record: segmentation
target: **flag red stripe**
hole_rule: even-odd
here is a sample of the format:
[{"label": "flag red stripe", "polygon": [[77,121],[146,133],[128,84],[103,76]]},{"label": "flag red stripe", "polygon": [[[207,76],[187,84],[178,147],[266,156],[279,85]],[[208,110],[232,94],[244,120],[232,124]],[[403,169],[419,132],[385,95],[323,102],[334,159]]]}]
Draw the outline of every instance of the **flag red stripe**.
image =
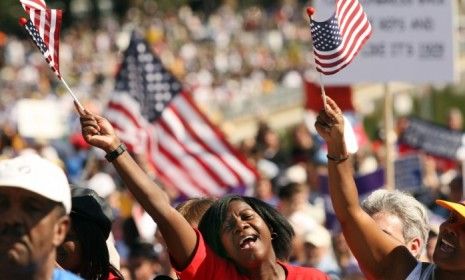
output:
[{"label": "flag red stripe", "polygon": [[209,176],[211,178],[215,181],[218,186],[224,186],[228,184],[224,181],[214,172],[212,170],[204,161],[201,157],[198,156],[187,148],[174,134],[171,128],[166,124],[164,120],[160,120],[158,123],[164,130],[167,133],[171,136],[174,141],[176,141],[183,150],[183,151],[197,162]]},{"label": "flag red stripe", "polygon": [[[48,51],[51,55],[49,64],[55,72],[60,79],[61,77],[59,67],[59,40],[61,28],[62,14],[62,10],[38,9],[28,8],[26,11],[28,12],[30,19],[35,27],[39,33],[46,46]],[[47,57],[45,53],[44,56]]]},{"label": "flag red stripe", "polygon": [[[192,127],[194,121],[198,122],[186,116],[179,116],[176,111],[174,111],[170,108],[164,110],[167,111],[162,118],[167,120],[171,127],[182,126],[183,130],[179,136],[183,141],[184,145],[189,149],[196,153],[201,153],[201,155],[212,170],[220,176],[230,186],[236,186],[240,184],[240,181],[235,173],[231,170],[230,166],[226,164],[221,156],[221,154],[215,151],[210,143],[206,142],[198,133],[193,132]],[[183,103],[178,99],[171,103]],[[189,127],[185,126],[189,123]]]},{"label": "flag red stripe", "polygon": [[[171,153],[162,145],[158,145],[158,152],[163,154],[170,162],[180,170],[183,170],[187,168],[181,163],[182,162]],[[210,193],[202,184],[197,181],[200,180],[195,178],[194,174],[193,174],[189,172],[184,172],[190,183],[193,186],[200,191],[205,194]]]},{"label": "flag red stripe", "polygon": [[[129,124],[135,125],[139,131],[144,128],[137,122],[137,118],[133,116],[133,114],[117,101],[110,101],[108,104],[109,112],[106,114],[110,114],[111,111],[116,111],[129,120]],[[159,144],[157,147],[165,152],[164,154],[165,158],[169,160],[170,165],[174,165],[177,166],[177,169],[185,169],[175,158],[172,154],[168,154],[170,152]],[[206,167],[205,168],[208,172],[209,176],[218,183],[218,188],[224,188],[227,184],[223,182],[219,179],[218,175],[212,172],[210,168]],[[186,180],[186,177],[181,178],[182,181],[176,180],[177,176],[171,176],[170,180],[175,187],[180,190],[184,189],[178,185],[181,184],[185,184]],[[172,130],[170,129],[162,119],[156,123],[159,125],[168,133],[173,134]],[[121,137],[123,141],[127,144],[127,139],[129,138],[124,135],[129,131],[125,131],[117,126],[118,130],[122,133]],[[192,188],[203,188],[194,183],[196,182],[191,178],[189,182],[189,185],[196,186]],[[156,166],[160,165],[160,160],[152,159],[153,164]],[[205,164],[197,158],[198,163],[205,166]],[[147,147],[148,149],[153,150],[154,148]],[[204,187],[202,191],[205,194],[205,189]],[[134,148],[131,148],[131,151],[134,151]],[[149,136],[150,141],[153,139]],[[155,153],[160,152],[158,149]],[[168,168],[166,165],[163,169]],[[207,193],[212,194],[213,192],[209,192]],[[113,121],[112,124],[116,124]],[[138,143],[134,143],[135,146]],[[218,191],[214,192],[218,193]]]},{"label": "flag red stripe", "polygon": [[[152,150],[148,150],[148,155],[149,155],[147,160],[149,165],[152,167],[154,172],[156,176],[156,180],[163,185],[161,186],[173,195],[173,190],[175,190],[178,194],[182,194],[186,196],[187,196],[187,194],[191,192],[195,192],[195,190],[190,190],[186,191],[173,184],[171,179],[167,176],[166,176],[164,171],[163,173],[163,168],[159,168],[156,162],[154,161],[153,156],[154,154]],[[204,195],[202,195],[196,195],[193,197],[200,197]]]},{"label": "flag red stripe", "polygon": [[344,9],[344,14],[339,14],[339,12],[335,15],[337,18],[337,23],[339,27],[338,32],[341,37],[342,41],[340,45],[336,49],[325,51],[319,50],[318,53],[323,56],[326,55],[332,55],[335,53],[340,53],[348,43],[353,34],[347,32],[350,26],[354,27],[354,22],[359,20],[359,18],[366,18],[366,16],[362,9],[361,5],[357,5],[355,11],[352,15],[348,13],[351,11],[350,6],[348,9]]},{"label": "flag red stripe", "polygon": [[[367,20],[366,23],[363,28],[359,28],[361,29],[356,33],[355,32],[356,30],[364,20],[365,19],[362,15],[356,19],[356,21],[349,33],[345,33],[341,32],[341,36],[343,34],[349,34],[351,35],[346,37],[343,41],[340,47],[332,53],[330,54],[326,54],[329,52],[321,52],[317,50],[314,50],[315,54],[317,55],[319,59],[324,59],[329,60],[337,57],[343,54],[345,50],[349,48],[353,48],[357,43],[364,31],[369,28],[369,24]],[[348,28],[350,24],[348,24],[347,27]],[[350,52],[346,52],[346,54],[348,53]]]},{"label": "flag red stripe", "polygon": [[[355,50],[355,52],[352,48],[351,53],[352,54],[346,57],[345,56],[345,61],[341,59],[341,60],[338,61],[339,65],[337,63],[335,64],[330,64],[326,66],[315,59],[315,61],[317,64],[317,68],[323,73],[328,75],[333,74],[339,71],[348,65],[356,56],[360,51],[361,49],[360,45],[361,47],[369,38],[369,36],[365,36],[360,42],[360,44]],[[336,66],[338,66],[337,68],[331,69],[332,68]]]},{"label": "flag red stripe", "polygon": [[52,39],[53,37],[53,43],[51,47],[54,51],[54,59],[56,66],[56,68],[59,72],[59,49],[60,31],[60,27],[62,20],[62,11],[57,9],[55,17],[57,17],[52,21],[52,25],[49,34],[53,34]]},{"label": "flag red stripe", "polygon": [[[193,110],[197,113],[204,123],[206,123],[215,134],[217,138],[227,149],[229,153],[235,156],[235,158],[239,160],[247,170],[248,172],[252,173],[256,180],[259,176],[258,172],[252,167],[243,154],[239,153],[239,151],[232,146],[229,142],[225,140],[225,137],[218,127],[212,124],[210,120],[205,116],[195,104],[191,97],[185,92],[183,92],[184,100],[188,102]],[[241,181],[246,184],[250,183],[242,179]]]},{"label": "flag red stripe", "polygon": [[114,101],[110,101],[107,106],[108,106],[109,109],[112,109],[117,111],[121,113],[125,116],[131,121],[133,125],[140,129],[141,128],[142,128],[141,124],[139,123],[137,118],[133,116],[133,115],[130,111],[126,109],[127,107],[121,104]]},{"label": "flag red stripe", "polygon": [[189,175],[183,170],[179,168],[168,159],[164,155],[163,153],[152,153],[151,155],[153,158],[154,167],[159,174],[164,174],[164,175],[172,185],[182,192],[186,194],[191,197],[199,196],[203,196],[208,195],[201,189],[199,189],[197,185],[190,181],[190,179],[185,176]]},{"label": "flag red stripe", "polygon": [[[211,154],[215,154],[220,161],[221,161],[231,174],[235,177],[238,182],[243,182],[241,178],[237,172],[233,169],[232,169],[230,165],[225,162],[221,156],[217,155],[217,153],[208,145],[200,138],[196,132],[192,130],[191,126],[189,124],[189,120],[184,119],[182,116],[181,112],[177,111],[179,110],[173,106],[173,102],[172,102],[169,107],[171,108],[176,115],[178,115],[179,119],[182,123],[184,127],[191,137],[196,140],[197,143],[202,146],[204,150]],[[176,98],[184,98],[185,95],[182,93]]]},{"label": "flag red stripe", "polygon": [[341,6],[341,2],[338,2],[337,8],[339,12],[338,13],[339,18],[338,19],[339,24],[341,27],[341,33],[345,35],[350,25],[354,20],[354,19],[361,10],[360,18],[361,17],[363,17],[363,12],[362,8],[360,4],[354,0],[351,0],[349,4],[349,1],[343,2],[346,4]]},{"label": "flag red stripe", "polygon": [[[329,68],[339,63],[345,59],[349,56],[354,53],[355,49],[357,54],[360,49],[359,44],[363,45],[364,42],[370,38],[363,36],[363,33],[367,31],[370,27],[368,21],[358,33],[354,33],[354,41],[350,45],[346,45],[346,42],[344,42],[344,46],[339,52],[332,55],[323,55],[319,54],[317,50],[314,50],[316,62],[321,66]],[[339,60],[332,61],[331,60],[335,58],[339,58]],[[330,61],[332,62],[325,63],[324,61]],[[361,43],[358,42],[361,40]],[[345,55],[342,54],[345,52]]]},{"label": "flag red stripe", "polygon": [[132,142],[126,141],[124,135],[126,134],[124,129],[118,125],[118,123],[110,121],[110,122],[117,133],[117,135],[121,135],[121,138],[124,142],[127,147],[127,149],[131,152],[135,151],[134,150],[134,146]]},{"label": "flag red stripe", "polygon": [[[107,105],[107,110],[106,114],[110,122],[120,128],[121,135],[120,133],[119,135],[126,144],[130,143],[132,147],[130,151],[137,153],[144,151],[146,148],[144,142],[148,142],[147,131],[142,127],[144,127],[139,121],[139,116],[135,116],[136,112],[132,112],[130,105],[128,100],[121,99],[123,100],[116,100],[110,101]],[[124,102],[126,106],[122,105],[121,101]]]},{"label": "flag red stripe", "polygon": [[28,13],[30,9],[37,9],[39,10],[46,9],[46,6],[45,1],[41,0],[20,0],[20,2],[22,5],[25,11]]},{"label": "flag red stripe", "polygon": [[[371,35],[371,26],[361,5],[357,0],[336,0],[336,13],[328,20],[317,25],[313,28],[315,23],[312,19],[312,36],[315,41],[319,42],[317,46],[322,49],[314,48],[314,56],[317,70],[322,73],[329,75],[338,72],[350,63],[359,52]],[[321,33],[322,32],[339,32],[339,36],[334,37]],[[332,25],[337,21],[337,26]],[[342,43],[337,41],[342,39]]]}]

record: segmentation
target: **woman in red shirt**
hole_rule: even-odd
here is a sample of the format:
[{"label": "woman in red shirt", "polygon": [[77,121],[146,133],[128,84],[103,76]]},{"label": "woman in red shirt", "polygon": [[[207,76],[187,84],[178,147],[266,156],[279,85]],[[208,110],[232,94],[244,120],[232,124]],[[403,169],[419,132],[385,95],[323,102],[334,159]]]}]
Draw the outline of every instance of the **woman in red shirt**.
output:
[{"label": "woman in red shirt", "polygon": [[293,232],[288,222],[276,211],[265,203],[253,198],[234,196],[229,196],[219,200],[209,209],[199,224],[200,232],[192,227],[181,214],[172,207],[166,194],[138,165],[129,154],[116,135],[110,123],[104,118],[90,113],[76,105],[79,114],[82,128],[82,133],[86,142],[107,152],[106,158],[112,163],[133,195],[157,224],[164,238],[171,257],[172,265],[176,268],[181,279],[243,279],[278,280],[289,279],[296,280],[329,279],[325,274],[315,269],[291,266],[281,261],[289,255],[291,240],[293,236]]}]

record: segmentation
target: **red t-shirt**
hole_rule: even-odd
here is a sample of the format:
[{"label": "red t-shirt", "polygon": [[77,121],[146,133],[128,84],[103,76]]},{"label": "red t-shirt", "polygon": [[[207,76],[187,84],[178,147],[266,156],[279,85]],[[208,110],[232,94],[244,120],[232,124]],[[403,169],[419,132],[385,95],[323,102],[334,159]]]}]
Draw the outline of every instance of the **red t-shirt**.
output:
[{"label": "red t-shirt", "polygon": [[[182,271],[177,271],[178,277],[183,280],[196,279],[214,279],[243,280],[247,280],[248,278],[238,272],[234,265],[230,263],[214,253],[205,243],[201,234],[196,230],[198,241],[197,247],[195,250],[193,258],[189,265]],[[303,267],[298,267],[277,261],[284,269],[286,273],[286,280],[310,280],[331,279],[322,272],[313,268]]]}]

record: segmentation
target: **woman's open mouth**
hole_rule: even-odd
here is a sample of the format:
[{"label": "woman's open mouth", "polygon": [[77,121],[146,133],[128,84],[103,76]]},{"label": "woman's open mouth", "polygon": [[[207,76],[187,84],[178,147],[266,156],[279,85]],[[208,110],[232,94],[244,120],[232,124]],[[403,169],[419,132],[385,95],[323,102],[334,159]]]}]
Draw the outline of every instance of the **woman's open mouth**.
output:
[{"label": "woman's open mouth", "polygon": [[258,238],[256,235],[250,235],[243,237],[240,241],[239,245],[241,249],[245,249],[244,250],[253,248],[255,245],[255,243]]}]

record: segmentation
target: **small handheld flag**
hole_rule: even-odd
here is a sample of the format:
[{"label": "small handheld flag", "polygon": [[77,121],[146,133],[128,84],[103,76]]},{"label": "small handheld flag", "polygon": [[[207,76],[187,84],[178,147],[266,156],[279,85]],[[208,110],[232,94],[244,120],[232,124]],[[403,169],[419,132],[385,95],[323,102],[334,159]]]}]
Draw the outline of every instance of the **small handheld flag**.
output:
[{"label": "small handheld flag", "polygon": [[44,57],[47,63],[60,80],[61,80],[61,75],[57,68],[56,69],[55,64],[51,56],[47,46],[45,44],[39,33],[33,24],[32,21],[26,19],[22,17],[19,21],[20,25],[22,25],[28,33],[32,39],[35,44],[38,48]]},{"label": "small handheld flag", "polygon": [[42,38],[40,34],[34,25],[31,20],[28,20],[24,18],[20,18],[19,22],[25,29],[29,35],[44,57],[47,63],[56,75],[63,83],[79,107],[83,108],[77,98],[69,87],[65,80],[62,77],[59,71],[58,66],[54,59],[52,57],[47,46]]},{"label": "small handheld flag", "polygon": [[334,74],[338,72],[348,65],[355,57],[372,34],[372,29],[367,17],[360,3],[356,0],[336,0],[336,11],[330,18],[322,22],[318,22],[313,20],[312,16],[314,12],[314,8],[308,8],[307,12],[310,18],[310,23],[316,67],[319,72],[328,75]]},{"label": "small handheld flag", "polygon": [[30,20],[37,30],[45,45],[48,49],[50,55],[49,59],[54,65],[54,67],[59,74],[59,43],[62,19],[62,10],[58,9],[47,9],[44,0],[20,0],[21,3]]}]

